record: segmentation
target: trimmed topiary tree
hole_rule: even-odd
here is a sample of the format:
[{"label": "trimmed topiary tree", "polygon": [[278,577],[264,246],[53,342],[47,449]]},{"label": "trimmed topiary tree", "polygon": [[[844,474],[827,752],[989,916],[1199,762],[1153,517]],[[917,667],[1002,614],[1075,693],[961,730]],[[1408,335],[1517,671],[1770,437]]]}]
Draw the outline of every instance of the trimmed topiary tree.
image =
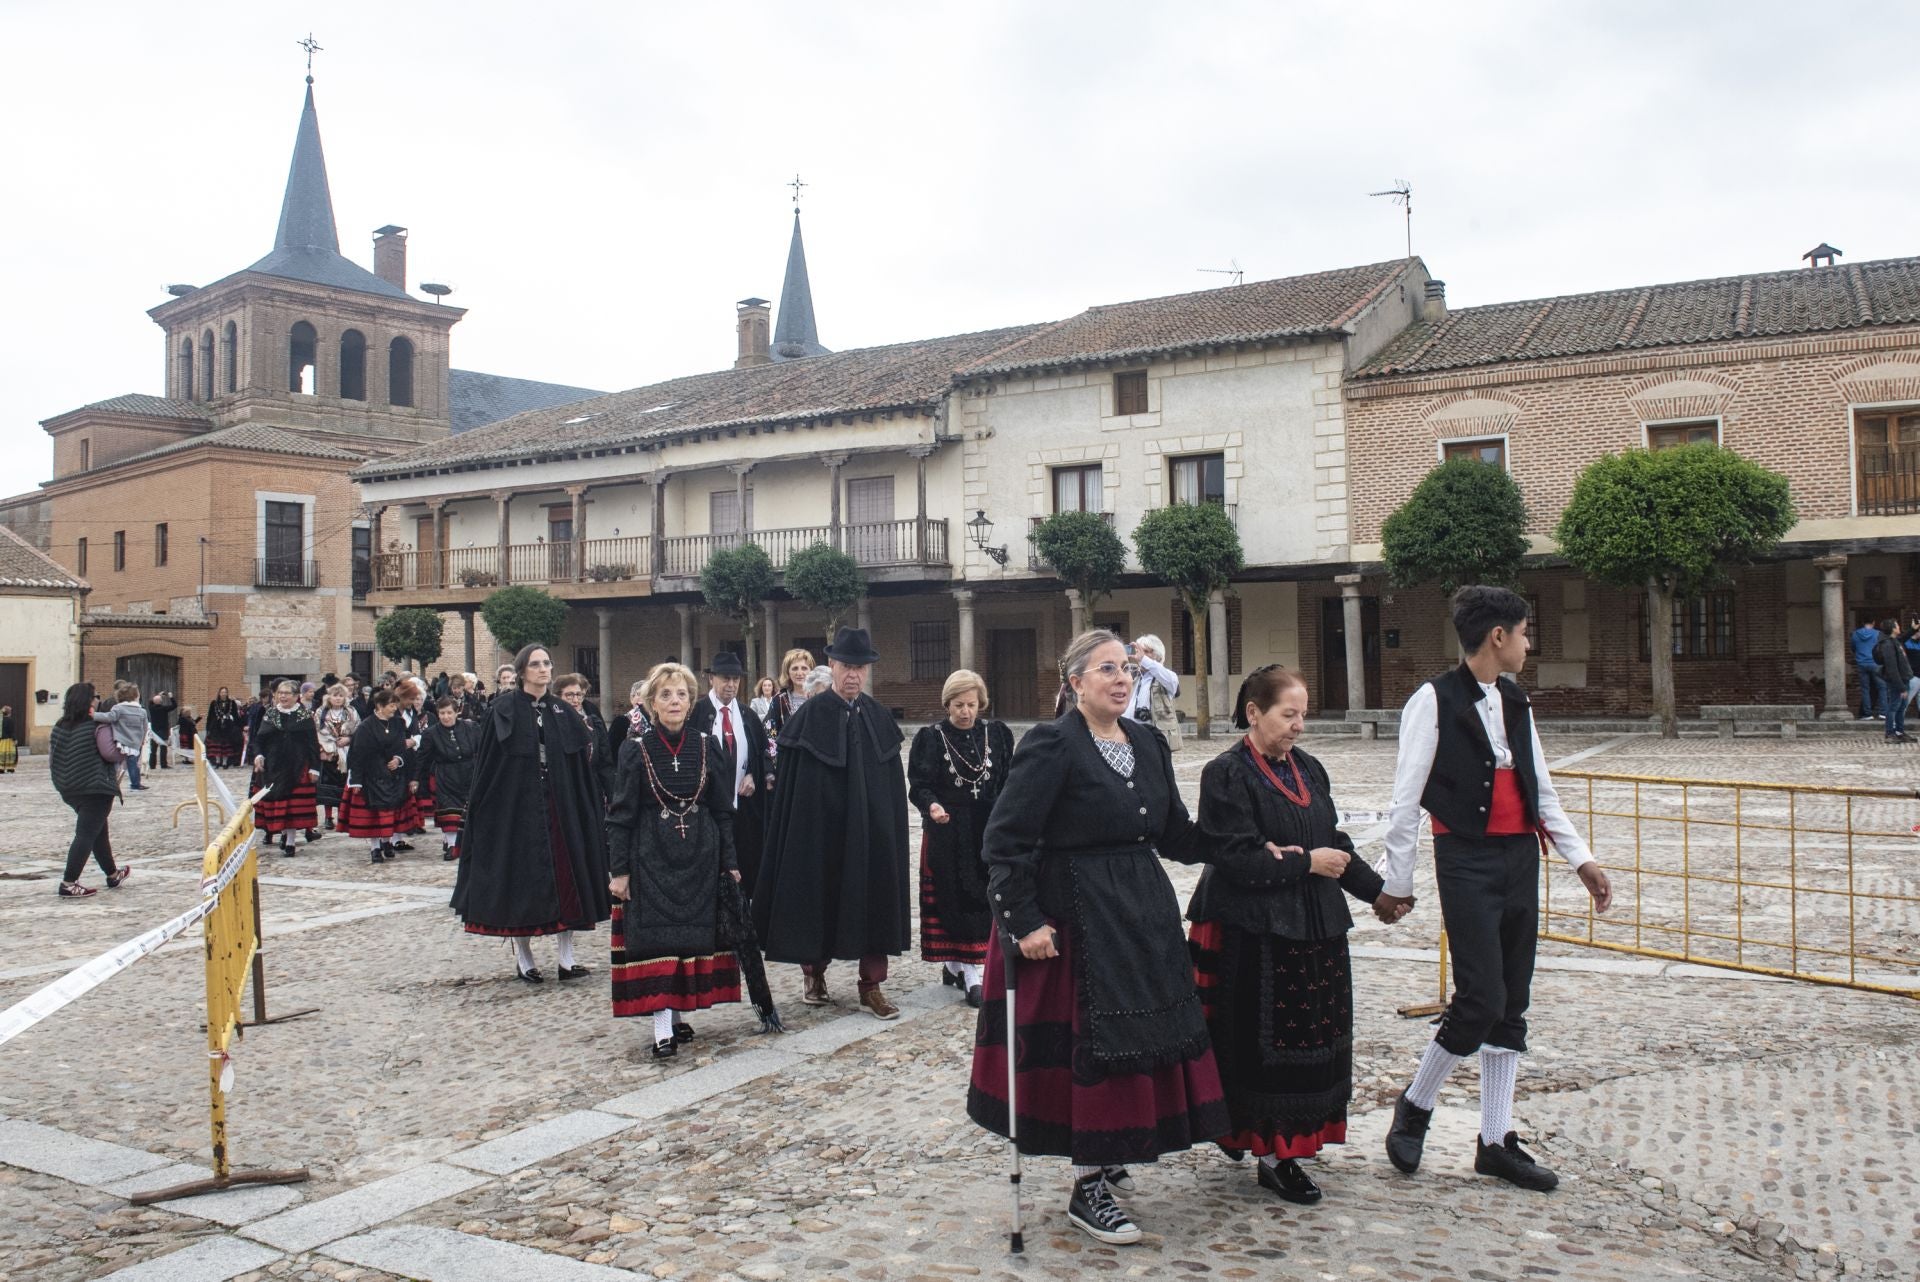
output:
[{"label": "trimmed topiary tree", "polygon": [[1646,591],[1654,709],[1665,738],[1677,738],[1672,652],[1668,632],[1676,599],[1690,598],[1724,581],[1727,568],[1749,562],[1771,549],[1796,522],[1788,479],[1715,444],[1701,443],[1650,452],[1636,448],[1596,460],[1581,472],[1555,533],[1565,558],[1587,576],[1603,584]]},{"label": "trimmed topiary tree", "polygon": [[1098,600],[1110,593],[1125,568],[1125,545],[1107,520],[1099,513],[1084,511],[1059,511],[1042,521],[1027,535],[1041,561],[1069,586],[1079,591],[1080,609],[1074,624],[1077,631],[1082,628]]},{"label": "trimmed topiary tree", "polygon": [[1503,467],[1464,456],[1446,460],[1427,474],[1401,506],[1382,525],[1382,556],[1394,586],[1409,587],[1433,583],[1449,596],[1460,586],[1477,583],[1513,587],[1530,544],[1525,533],[1526,511],[1520,488]]},{"label": "trimmed topiary tree", "polygon": [[736,621],[741,628],[746,652],[745,666],[750,679],[755,666],[755,621],[761,604],[775,586],[776,574],[766,551],[754,542],[744,542],[736,546],[715,551],[702,571],[701,580],[703,594],[710,608]]},{"label": "trimmed topiary tree", "polygon": [[816,542],[790,556],[785,571],[785,587],[794,599],[827,615],[825,633],[830,641],[843,620],[866,593],[866,585],[855,558],[825,542]]},{"label": "trimmed topiary tree", "polygon": [[1194,624],[1194,669],[1200,676],[1195,702],[1199,738],[1210,739],[1211,706],[1206,674],[1208,665],[1208,605],[1211,594],[1228,586],[1232,575],[1243,566],[1243,555],[1237,532],[1222,505],[1214,503],[1179,504],[1151,510],[1141,521],[1132,536],[1142,569],[1178,591]]},{"label": "trimmed topiary tree", "polygon": [[[564,631],[567,609],[565,602],[538,588],[521,585],[503,588],[490,594],[481,605],[481,614],[498,645],[510,654],[515,653],[528,644],[538,643],[550,648],[557,644]],[[561,671],[556,660],[555,675]]]},{"label": "trimmed topiary tree", "polygon": [[375,638],[379,651],[390,660],[404,664],[417,662],[423,667],[437,660],[442,654],[443,621],[436,611],[423,607],[402,607],[380,617],[375,623]]}]

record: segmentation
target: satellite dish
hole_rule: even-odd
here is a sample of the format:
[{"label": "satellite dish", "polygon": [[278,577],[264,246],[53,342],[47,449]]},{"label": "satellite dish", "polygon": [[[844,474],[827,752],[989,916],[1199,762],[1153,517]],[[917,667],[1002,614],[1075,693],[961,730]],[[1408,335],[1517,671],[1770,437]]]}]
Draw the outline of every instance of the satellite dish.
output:
[{"label": "satellite dish", "polygon": [[453,291],[452,286],[441,283],[423,282],[417,287],[423,292],[433,296],[437,299],[443,299]]},{"label": "satellite dish", "polygon": [[170,295],[177,298],[186,296],[197,291],[198,287],[190,284],[171,284],[166,287],[166,292]]}]

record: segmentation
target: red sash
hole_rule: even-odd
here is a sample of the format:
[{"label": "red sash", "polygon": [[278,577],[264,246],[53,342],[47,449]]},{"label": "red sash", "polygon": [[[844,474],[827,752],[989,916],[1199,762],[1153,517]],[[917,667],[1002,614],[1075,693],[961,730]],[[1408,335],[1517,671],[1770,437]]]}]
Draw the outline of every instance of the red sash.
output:
[{"label": "red sash", "polygon": [[[1529,825],[1526,820],[1525,803],[1518,789],[1514,770],[1510,768],[1496,769],[1486,829],[1487,836],[1519,835],[1540,831],[1538,825]],[[1432,831],[1437,835],[1451,831],[1436,817],[1431,817]]]}]

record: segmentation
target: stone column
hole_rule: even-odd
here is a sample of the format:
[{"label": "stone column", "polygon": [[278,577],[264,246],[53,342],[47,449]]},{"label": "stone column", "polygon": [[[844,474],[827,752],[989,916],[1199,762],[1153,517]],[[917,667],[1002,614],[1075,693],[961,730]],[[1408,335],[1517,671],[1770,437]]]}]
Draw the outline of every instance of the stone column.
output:
[{"label": "stone column", "polygon": [[754,466],[753,462],[733,465],[732,469],[736,476],[736,497],[738,517],[738,530],[743,543],[751,535],[753,527],[749,512],[747,479]]},{"label": "stone column", "polygon": [[[859,598],[856,622],[858,627],[867,631],[870,637],[872,632],[871,611],[871,598],[864,594]],[[865,687],[866,694],[877,696],[877,663],[869,672]]]},{"label": "stone column", "polygon": [[582,582],[585,578],[585,551],[587,512],[586,496],[589,487],[583,484],[565,488],[572,501],[572,522],[571,579]]},{"label": "stone column", "polygon": [[975,664],[975,637],[974,592],[968,588],[957,588],[953,590],[958,612],[958,667],[977,671]]},{"label": "stone column", "polygon": [[692,623],[693,607],[687,604],[678,604],[674,608],[679,618],[680,641],[679,645],[678,662],[691,667],[693,664],[693,627]]},{"label": "stone column", "polygon": [[1223,590],[1217,590],[1209,595],[1208,609],[1209,646],[1212,670],[1209,689],[1210,709],[1214,715],[1219,715],[1226,709],[1230,718],[1229,702],[1233,693],[1228,669],[1230,653],[1225,595]]},{"label": "stone column", "polygon": [[651,476],[650,547],[650,573],[655,580],[665,572],[665,547],[664,494],[667,472],[657,469]]},{"label": "stone column", "polygon": [[593,692],[595,697],[602,702],[603,711],[609,707],[608,692],[614,688],[612,677],[612,625],[614,610],[607,607],[596,607],[595,612],[598,628],[598,652],[599,662],[598,689]]},{"label": "stone column", "polygon": [[1365,667],[1362,598],[1361,593],[1363,576],[1356,574],[1336,576],[1335,582],[1341,586],[1347,674],[1347,707],[1353,711],[1366,708],[1366,672]]},{"label": "stone column", "polygon": [[760,675],[774,677],[777,685],[780,679],[779,662],[781,651],[777,637],[778,607],[776,601],[768,600],[763,602],[763,655],[764,661]]},{"label": "stone column", "polygon": [[461,610],[464,650],[464,671],[478,673],[476,666],[476,649],[475,608],[468,607]]},{"label": "stone column", "polygon": [[511,582],[510,569],[510,505],[512,497],[512,491],[496,491],[491,494],[497,505],[498,527],[498,585],[505,586]]},{"label": "stone column", "polygon": [[1064,591],[1069,607],[1071,633],[1075,636],[1086,630],[1087,618],[1085,602],[1079,589],[1067,588]]},{"label": "stone column", "polygon": [[1825,694],[1822,719],[1848,720],[1849,704],[1847,691],[1848,643],[1845,613],[1845,579],[1846,555],[1815,558],[1814,564],[1821,572],[1821,592]]}]

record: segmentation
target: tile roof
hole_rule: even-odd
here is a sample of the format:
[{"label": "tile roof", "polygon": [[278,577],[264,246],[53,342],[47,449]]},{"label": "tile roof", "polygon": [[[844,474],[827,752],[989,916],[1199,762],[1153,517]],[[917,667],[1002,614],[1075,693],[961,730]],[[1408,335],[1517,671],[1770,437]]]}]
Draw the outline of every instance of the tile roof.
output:
[{"label": "tile roof", "polygon": [[1805,268],[1455,309],[1439,325],[1416,324],[1352,375],[1363,380],[1467,368],[1502,363],[1742,339],[1779,337],[1885,325],[1920,323],[1920,258],[1899,258],[1832,267]]},{"label": "tile roof", "polygon": [[931,405],[947,392],[957,369],[987,358],[1037,331],[1040,326],[1021,326],[695,375],[616,393],[585,403],[532,410],[358,469],[355,477],[370,478],[605,448],[723,428]]},{"label": "tile roof", "polygon": [[90,410],[111,413],[139,415],[173,419],[206,421],[207,415],[200,407],[191,402],[138,393],[130,393],[87,404],[68,414]]},{"label": "tile roof", "polygon": [[245,423],[232,427],[190,437],[103,464],[93,469],[91,474],[200,447],[217,447],[340,461],[361,461],[367,456],[305,438],[293,430],[257,423]]},{"label": "tile roof", "polygon": [[89,585],[85,580],[73,575],[6,526],[0,524],[0,588],[67,588],[89,590]]},{"label": "tile roof", "polygon": [[455,369],[450,371],[451,430],[457,434],[530,410],[564,404],[605,395],[604,391]]},{"label": "tile roof", "polygon": [[983,361],[962,372],[969,375],[998,374],[1084,362],[1136,359],[1187,348],[1340,332],[1418,261],[1402,259],[1192,293],[1092,307],[1076,316],[1054,324],[1016,348]]}]

